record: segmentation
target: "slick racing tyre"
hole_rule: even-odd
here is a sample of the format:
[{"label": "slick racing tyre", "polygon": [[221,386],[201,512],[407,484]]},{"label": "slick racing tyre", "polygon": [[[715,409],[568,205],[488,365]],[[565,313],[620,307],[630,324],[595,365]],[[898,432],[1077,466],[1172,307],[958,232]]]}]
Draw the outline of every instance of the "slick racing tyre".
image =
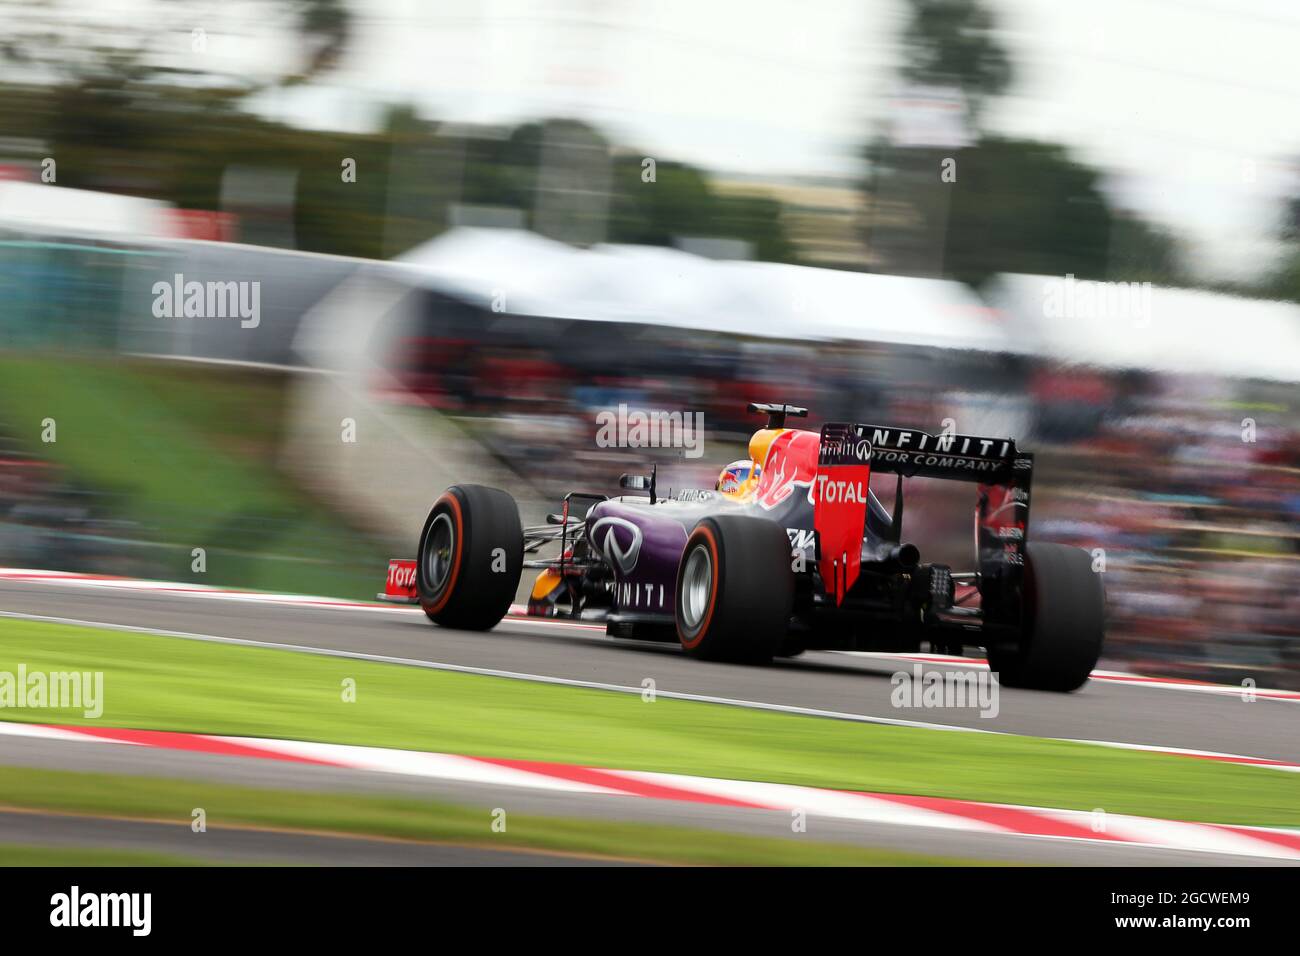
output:
[{"label": "slick racing tyre", "polygon": [[1101,653],[1105,624],[1105,595],[1100,575],[1092,570],[1090,553],[1078,548],[1050,543],[1031,543],[1027,545],[1021,633],[1018,644],[988,647],[988,665],[1005,686],[1065,692],[1076,690],[1086,682]]},{"label": "slick racing tyre", "polygon": [[703,659],[755,663],[768,662],[779,651],[788,631],[794,590],[790,541],[784,529],[773,521],[755,516],[721,515],[704,519],[691,532],[679,563],[675,602],[676,633],[686,653]]},{"label": "slick racing tyre", "polygon": [[421,534],[417,558],[417,588],[421,605],[429,619],[442,626],[472,630],[486,630],[496,625],[508,611],[519,584],[523,559],[523,534],[517,506],[510,494],[493,488],[471,485],[452,486],[434,503]]}]

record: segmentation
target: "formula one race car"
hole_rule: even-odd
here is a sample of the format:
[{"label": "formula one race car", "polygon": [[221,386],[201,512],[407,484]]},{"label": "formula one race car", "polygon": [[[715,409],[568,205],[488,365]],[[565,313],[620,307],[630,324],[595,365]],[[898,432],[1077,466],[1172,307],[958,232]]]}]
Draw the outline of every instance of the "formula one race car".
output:
[{"label": "formula one race car", "polygon": [[[544,526],[522,528],[515,500],[502,490],[472,485],[451,486],[434,504],[421,535],[416,560],[391,562],[385,599],[420,604],[432,622],[449,627],[484,630],[495,626],[510,610],[524,566],[539,569],[527,613],[603,623],[613,636],[677,642],[691,655],[712,660],[759,662],[818,649],[915,651],[924,640],[937,652],[960,653],[968,645],[984,646],[991,667],[1005,685],[1071,692],[1086,681],[1100,654],[1104,630],[1104,592],[1087,551],[1026,540],[1033,460],[1010,440],[845,423],[828,423],[818,432],[785,428],[787,417],[806,417],[807,410],[783,404],[750,404],[768,420],[749,442],[750,459],[727,467],[715,487],[660,497],[655,474],[622,476],[621,486],[637,495],[570,493]],[[922,561],[917,546],[903,541],[904,479],[915,475],[977,483],[974,568],[965,572]],[[872,472],[897,474],[893,508],[888,511],[867,486]],[[536,555],[553,543],[559,553],[545,559]]]}]

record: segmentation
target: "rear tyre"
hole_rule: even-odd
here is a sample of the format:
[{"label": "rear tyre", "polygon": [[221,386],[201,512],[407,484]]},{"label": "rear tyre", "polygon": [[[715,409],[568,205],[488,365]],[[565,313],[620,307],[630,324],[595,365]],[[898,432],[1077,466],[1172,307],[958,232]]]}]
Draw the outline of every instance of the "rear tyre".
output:
[{"label": "rear tyre", "polygon": [[426,521],[417,551],[417,588],[422,608],[430,619],[441,626],[471,630],[485,630],[494,626],[505,616],[516,594],[523,563],[523,534],[517,506],[510,494],[497,489],[473,485],[459,485],[450,487],[433,506]]},{"label": "rear tyre", "polygon": [[1082,549],[1058,544],[1031,543],[1027,546],[1021,634],[1018,644],[990,646],[987,650],[990,669],[999,674],[999,682],[1007,686],[1064,692],[1072,691],[1085,684],[1101,653],[1105,627],[1105,595],[1100,575],[1092,570],[1090,554]]},{"label": "rear tyre", "polygon": [[679,564],[675,602],[677,636],[687,654],[704,659],[751,663],[768,663],[781,647],[788,630],[794,591],[790,541],[783,528],[768,519],[753,516],[725,515],[703,519],[690,534]]}]

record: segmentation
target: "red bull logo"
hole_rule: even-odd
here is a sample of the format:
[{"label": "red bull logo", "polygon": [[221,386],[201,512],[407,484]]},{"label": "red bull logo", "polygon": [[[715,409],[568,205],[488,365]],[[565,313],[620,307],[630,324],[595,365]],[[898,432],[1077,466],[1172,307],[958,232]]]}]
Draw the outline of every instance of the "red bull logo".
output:
[{"label": "red bull logo", "polygon": [[818,434],[799,430],[791,430],[779,434],[772,442],[762,468],[761,476],[755,497],[760,506],[769,511],[785,501],[799,488],[810,488],[816,477],[820,438]]}]

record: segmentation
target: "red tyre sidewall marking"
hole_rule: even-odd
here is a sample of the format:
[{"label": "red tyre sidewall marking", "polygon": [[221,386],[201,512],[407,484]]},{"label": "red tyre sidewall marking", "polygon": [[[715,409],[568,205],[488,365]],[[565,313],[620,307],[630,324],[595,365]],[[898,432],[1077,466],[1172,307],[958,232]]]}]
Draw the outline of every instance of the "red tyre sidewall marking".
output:
[{"label": "red tyre sidewall marking", "polygon": [[712,529],[707,525],[701,525],[692,536],[699,535],[707,541],[713,568],[709,601],[703,621],[694,638],[689,641],[685,639],[679,625],[678,630],[679,641],[685,649],[694,649],[706,636],[716,604],[716,600],[721,571],[720,549]]},{"label": "red tyre sidewall marking", "polygon": [[454,592],[464,555],[464,525],[461,506],[458,499],[454,493],[448,492],[441,497],[435,507],[445,501],[449,504],[449,511],[452,516],[455,536],[453,562],[450,579],[441,597],[436,602],[423,606],[428,614],[437,614],[442,610]]}]

